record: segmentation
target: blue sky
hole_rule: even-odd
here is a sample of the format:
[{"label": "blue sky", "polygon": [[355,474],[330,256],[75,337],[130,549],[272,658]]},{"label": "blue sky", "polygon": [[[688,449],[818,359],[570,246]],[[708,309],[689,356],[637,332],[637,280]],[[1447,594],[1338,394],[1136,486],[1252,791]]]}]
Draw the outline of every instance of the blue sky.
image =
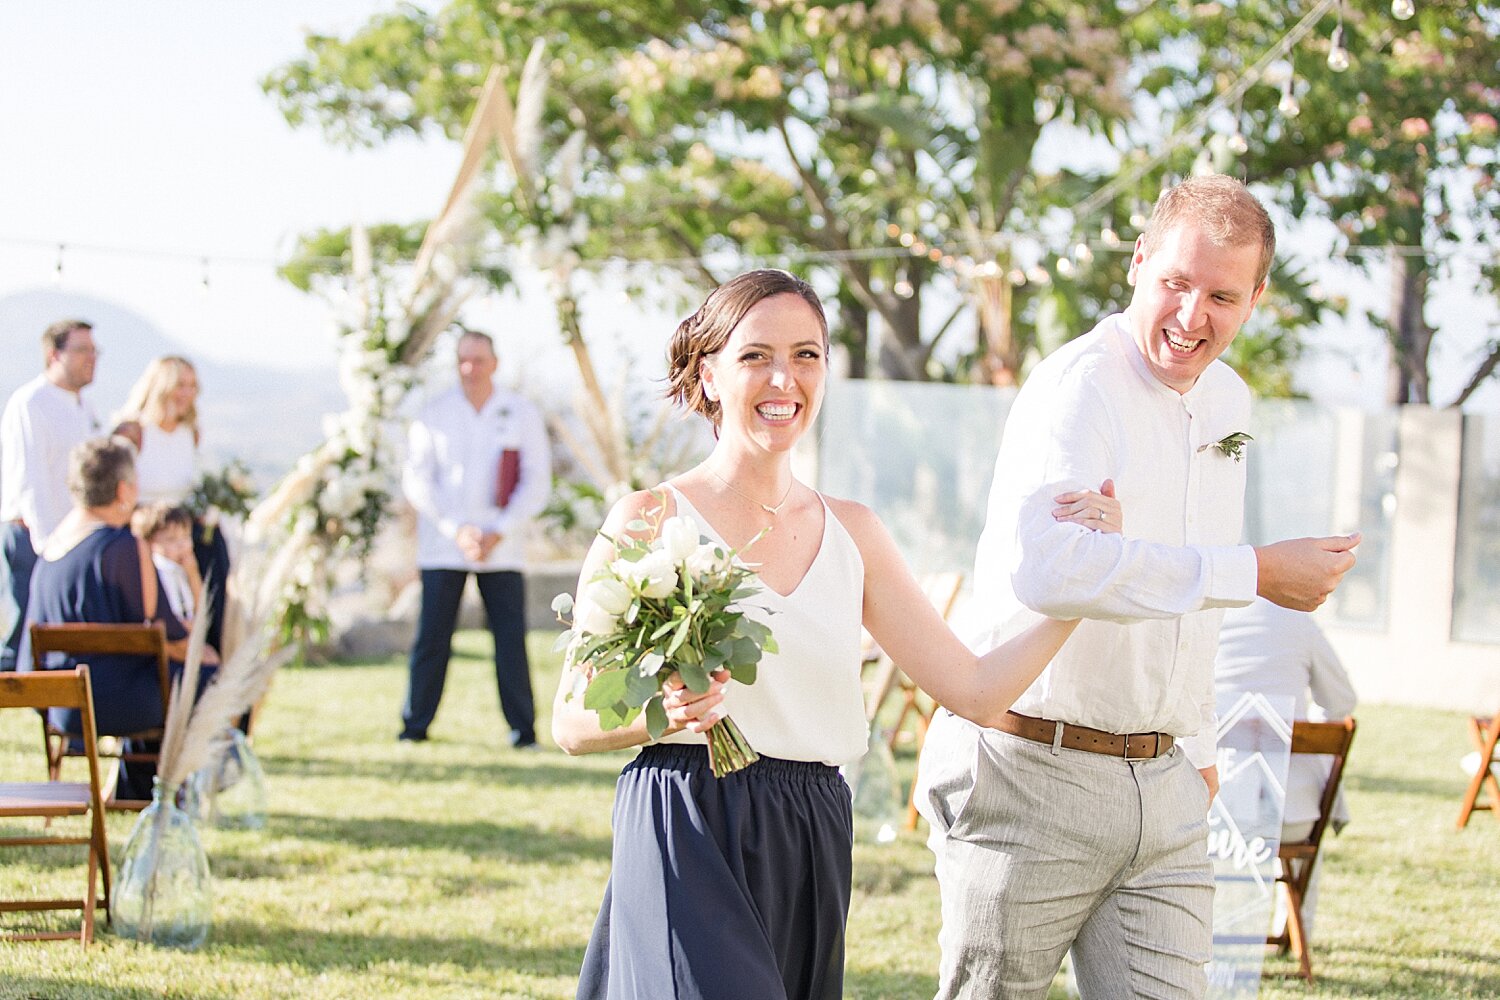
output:
[{"label": "blue sky", "polygon": [[[147,316],[191,353],[278,368],[332,365],[333,315],[323,300],[301,294],[274,277],[272,262],[286,255],[297,234],[317,227],[427,217],[442,203],[458,161],[457,145],[442,138],[398,141],[375,150],[347,151],[328,146],[314,129],[291,130],[258,85],[266,72],[299,54],[306,29],[344,34],[390,4],[364,0],[163,0],[139,6],[92,0],[0,4],[0,115],[5,137],[0,163],[0,295],[56,282],[57,245],[63,243],[61,287],[113,300]],[[538,281],[522,280],[521,293],[483,302],[476,316],[512,346],[513,374],[558,378],[571,367]],[[1375,403],[1384,382],[1380,340],[1357,323],[1328,329],[1303,372],[1302,385],[1329,402]],[[1438,296],[1435,317],[1465,325],[1437,367],[1437,398],[1455,394],[1496,313],[1494,302],[1474,302],[1464,273]],[[605,368],[634,350],[654,359],[670,327],[670,316],[641,312],[608,291],[594,297],[592,327]],[[1383,288],[1337,269],[1324,280],[1369,308],[1384,310]],[[121,248],[120,253],[86,250],[87,245]]]}]

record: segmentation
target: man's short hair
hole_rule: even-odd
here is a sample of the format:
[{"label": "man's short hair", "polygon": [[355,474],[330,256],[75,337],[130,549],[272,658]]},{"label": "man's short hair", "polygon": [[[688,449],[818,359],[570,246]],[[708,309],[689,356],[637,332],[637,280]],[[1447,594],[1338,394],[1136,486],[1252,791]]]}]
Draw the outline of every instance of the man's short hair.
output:
[{"label": "man's short hair", "polygon": [[42,336],[42,345],[45,353],[49,355],[53,352],[66,349],[68,338],[74,330],[92,330],[92,323],[79,319],[64,319],[50,324],[45,330]]},{"label": "man's short hair", "polygon": [[490,353],[497,356],[493,339],[489,334],[462,326],[458,326],[457,329],[459,333],[458,339],[459,343],[465,339],[475,339],[480,340],[485,343]]},{"label": "man's short hair", "polygon": [[1190,221],[1217,247],[1259,245],[1261,253],[1256,283],[1257,288],[1265,281],[1274,260],[1276,243],[1274,225],[1265,209],[1240,181],[1226,175],[1206,175],[1191,177],[1162,192],[1142,233],[1142,246],[1149,255],[1171,230]]}]

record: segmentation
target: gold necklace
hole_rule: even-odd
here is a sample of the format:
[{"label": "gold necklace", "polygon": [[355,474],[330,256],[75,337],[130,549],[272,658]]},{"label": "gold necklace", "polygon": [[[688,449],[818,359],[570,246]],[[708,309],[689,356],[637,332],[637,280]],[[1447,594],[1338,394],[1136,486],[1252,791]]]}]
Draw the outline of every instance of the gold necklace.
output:
[{"label": "gold necklace", "polygon": [[733,492],[749,502],[757,506],[774,517],[778,515],[788,500],[795,480],[790,483],[780,502],[774,505],[769,505],[759,501],[740,490],[714,470],[710,469],[711,474]]}]

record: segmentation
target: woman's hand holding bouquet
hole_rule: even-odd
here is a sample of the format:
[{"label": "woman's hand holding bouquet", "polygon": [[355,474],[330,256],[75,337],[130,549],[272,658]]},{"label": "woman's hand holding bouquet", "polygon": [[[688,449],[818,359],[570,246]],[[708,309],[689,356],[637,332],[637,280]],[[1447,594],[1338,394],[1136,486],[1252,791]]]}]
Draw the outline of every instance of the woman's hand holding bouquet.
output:
[{"label": "woman's hand holding bouquet", "polygon": [[[727,676],[742,684],[754,683],[761,654],[777,650],[770,628],[746,616],[741,602],[761,591],[752,569],[737,558],[738,553],[701,535],[697,521],[684,515],[665,519],[663,506],[652,523],[637,519],[626,526],[628,535],[610,541],[616,546],[616,557],[584,587],[577,601],[561,593],[551,606],[570,627],[558,642],[568,648],[569,661],[581,667],[571,698],[582,696],[584,707],[597,712],[601,729],[607,731],[629,725],[644,711],[650,737],[657,740],[671,728],[667,708],[680,706],[679,684],[698,696],[709,692]],[[710,761],[717,778],[745,767],[759,758],[731,718],[724,716],[707,730]]]}]

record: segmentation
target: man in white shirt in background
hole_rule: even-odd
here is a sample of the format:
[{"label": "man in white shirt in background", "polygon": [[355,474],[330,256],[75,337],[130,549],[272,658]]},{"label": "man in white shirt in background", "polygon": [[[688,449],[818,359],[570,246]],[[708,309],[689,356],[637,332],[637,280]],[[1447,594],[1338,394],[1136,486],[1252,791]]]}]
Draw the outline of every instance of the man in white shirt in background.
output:
[{"label": "man in white shirt in background", "polygon": [[530,521],[542,510],[551,491],[550,446],[541,414],[531,401],[494,385],[498,362],[490,336],[466,329],[457,342],[459,384],[434,398],[411,424],[402,491],[418,514],[418,560],[422,591],[420,617],[409,661],[409,681],[400,740],[425,741],[442,695],[461,598],[469,574],[474,573],[495,645],[495,667],[502,711],[510,727],[510,744],[521,749],[535,747],[534,708],[525,641],[524,543]]},{"label": "man in white shirt in background", "polygon": [[0,416],[0,548],[4,556],[6,588],[14,618],[0,617],[0,621],[10,621],[0,652],[0,672],[15,670],[17,651],[25,622],[31,576],[37,553],[73,505],[66,484],[68,454],[75,445],[100,433],[99,421],[80,391],[93,381],[98,353],[89,323],[71,318],[51,324],[41,336],[45,371],[12,394]]},{"label": "man in white shirt in background", "polygon": [[[1217,694],[1254,693],[1294,703],[1294,720],[1332,721],[1351,717],[1357,702],[1355,690],[1335,651],[1311,615],[1282,607],[1260,598],[1247,607],[1230,609],[1224,613],[1214,671]],[[1300,754],[1290,757],[1281,839],[1285,843],[1306,840],[1320,814],[1321,800],[1331,764],[1327,757]],[[1311,939],[1321,865],[1315,865],[1302,906],[1305,933]],[[1331,824],[1337,832],[1350,818],[1341,792],[1335,800]],[[1285,897],[1278,892],[1273,934],[1280,934],[1286,920]]]},{"label": "man in white shirt in background", "polygon": [[[1354,561],[1355,538],[1297,539],[1255,549],[1240,544],[1245,480],[1240,454],[1250,415],[1250,392],[1229,367],[1218,362],[1263,292],[1274,253],[1274,228],[1264,209],[1236,180],[1200,176],[1164,192],[1133,252],[1128,276],[1135,289],[1129,307],[1044,359],[1029,376],[1007,418],[976,567],[973,609],[984,618],[973,648],[984,653],[1039,614],[1085,620],[997,729],[985,729],[942,711],[929,732],[920,764],[917,803],[929,821],[942,899],[940,998],[1042,998],[1069,949],[1083,997],[1202,997],[1211,950],[1213,880],[1206,850],[1208,806],[1217,786],[1212,666],[1221,608],[1248,604],[1258,592],[1281,604],[1310,609],[1322,603]],[[1053,519],[1054,496],[1097,484],[1112,477],[1124,511],[1124,534],[1105,534]]]}]

